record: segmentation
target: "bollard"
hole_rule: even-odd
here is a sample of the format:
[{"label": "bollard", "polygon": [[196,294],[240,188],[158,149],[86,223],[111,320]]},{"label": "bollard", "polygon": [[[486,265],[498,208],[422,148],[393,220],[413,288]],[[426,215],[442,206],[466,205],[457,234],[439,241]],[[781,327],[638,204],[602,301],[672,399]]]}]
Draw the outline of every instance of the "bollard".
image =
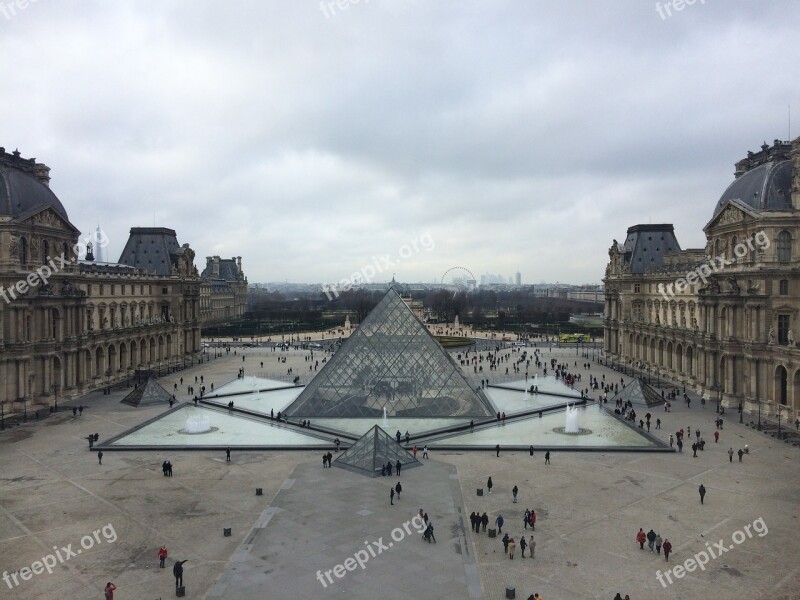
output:
[{"label": "bollard", "polygon": [[483,496],[483,490],[482,488],[478,488],[477,491],[477,496]]},{"label": "bollard", "polygon": [[223,533],[224,533],[224,537],[230,537],[231,535],[231,528],[224,528]]},{"label": "bollard", "polygon": [[505,590],[505,597],[507,600],[511,600],[515,599],[515,588],[511,587],[506,587]]},{"label": "bollard", "polygon": [[491,538],[495,538],[497,534],[497,530],[495,529],[489,529],[488,532],[488,537]]},{"label": "bollard", "polygon": [[183,586],[181,586],[176,588],[176,596],[179,597],[185,597],[185,587]]},{"label": "bollard", "polygon": [[257,496],[261,496],[263,495],[263,491],[262,488],[256,488],[256,494]]}]

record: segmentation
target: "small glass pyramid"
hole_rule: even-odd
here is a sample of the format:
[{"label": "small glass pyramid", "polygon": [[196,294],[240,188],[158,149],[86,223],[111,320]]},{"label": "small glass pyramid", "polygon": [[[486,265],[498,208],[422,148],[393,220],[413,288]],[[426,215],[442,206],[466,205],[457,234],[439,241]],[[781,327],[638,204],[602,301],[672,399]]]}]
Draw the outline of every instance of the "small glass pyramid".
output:
[{"label": "small glass pyramid", "polygon": [[403,468],[410,468],[421,464],[413,455],[379,426],[375,425],[349,448],[333,461],[333,465],[367,475],[374,476],[379,475],[383,466],[390,462],[394,467],[399,460]]},{"label": "small glass pyramid", "polygon": [[628,384],[615,395],[610,401],[616,402],[617,399],[622,399],[623,403],[630,400],[633,405],[644,406],[650,407],[663,404],[664,400],[656,390],[639,378],[634,380]]},{"label": "small glass pyramid", "polygon": [[139,385],[120,402],[134,407],[143,406],[148,406],[167,403],[173,396],[168,392],[150,376],[145,383]]}]

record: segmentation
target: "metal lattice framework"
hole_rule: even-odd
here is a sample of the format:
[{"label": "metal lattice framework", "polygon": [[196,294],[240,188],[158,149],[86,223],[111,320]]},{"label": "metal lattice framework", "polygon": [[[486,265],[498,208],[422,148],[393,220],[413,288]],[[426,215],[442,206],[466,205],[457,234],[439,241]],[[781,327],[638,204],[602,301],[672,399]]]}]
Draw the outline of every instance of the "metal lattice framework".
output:
[{"label": "metal lattice framework", "polygon": [[286,410],[288,417],[339,417],[343,418],[410,417],[491,417],[496,413],[490,402],[480,389],[473,389],[455,362],[433,337],[396,292],[391,288],[359,327],[297,398]]},{"label": "metal lattice framework", "polygon": [[337,466],[372,476],[377,475],[388,461],[394,467],[398,461],[402,464],[403,468],[410,468],[421,464],[413,455],[379,426],[376,425],[371,429],[335,460],[333,464]]}]

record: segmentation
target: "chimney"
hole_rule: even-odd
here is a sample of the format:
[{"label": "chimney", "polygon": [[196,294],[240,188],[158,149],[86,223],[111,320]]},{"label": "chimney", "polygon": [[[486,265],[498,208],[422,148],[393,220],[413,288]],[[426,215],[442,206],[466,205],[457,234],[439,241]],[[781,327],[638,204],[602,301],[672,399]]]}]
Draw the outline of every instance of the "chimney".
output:
[{"label": "chimney", "polygon": [[241,256],[237,256],[236,259],[238,270],[239,275],[243,274],[242,273],[242,266],[241,262],[242,258]]},{"label": "chimney", "polygon": [[212,272],[212,276],[215,278],[219,278],[220,274],[220,257],[218,256],[214,256],[213,259]]},{"label": "chimney", "polygon": [[49,173],[51,169],[46,165],[42,163],[35,163],[34,169],[36,179],[44,185],[50,188],[49,183],[51,179]]}]

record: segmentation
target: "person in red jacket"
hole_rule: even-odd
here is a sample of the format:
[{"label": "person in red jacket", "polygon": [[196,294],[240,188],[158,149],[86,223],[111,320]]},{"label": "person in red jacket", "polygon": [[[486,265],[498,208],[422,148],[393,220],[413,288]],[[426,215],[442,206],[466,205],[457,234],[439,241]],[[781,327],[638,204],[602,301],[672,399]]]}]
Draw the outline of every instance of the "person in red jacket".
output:
[{"label": "person in red jacket", "polygon": [[640,528],[640,529],[636,536],[636,541],[641,544],[640,545],[640,549],[643,549],[643,546],[646,540],[646,535],[642,528]]},{"label": "person in red jacket", "polygon": [[108,582],[104,590],[106,600],[113,600],[113,592],[117,589],[115,585],[111,582]]},{"label": "person in red jacket", "polygon": [[664,541],[663,548],[666,562],[667,561],[672,548],[672,546],[668,539],[665,539]]},{"label": "person in red jacket", "polygon": [[158,553],[158,557],[160,562],[159,566],[161,567],[159,568],[165,568],[165,560],[168,556],[168,552],[165,546],[163,546],[159,549]]},{"label": "person in red jacket", "polygon": [[714,435],[715,443],[718,443],[719,435],[719,431],[714,431]]},{"label": "person in red jacket", "polygon": [[530,524],[533,530],[535,530],[536,519],[536,515],[535,510],[532,509],[530,514],[529,521]]}]

